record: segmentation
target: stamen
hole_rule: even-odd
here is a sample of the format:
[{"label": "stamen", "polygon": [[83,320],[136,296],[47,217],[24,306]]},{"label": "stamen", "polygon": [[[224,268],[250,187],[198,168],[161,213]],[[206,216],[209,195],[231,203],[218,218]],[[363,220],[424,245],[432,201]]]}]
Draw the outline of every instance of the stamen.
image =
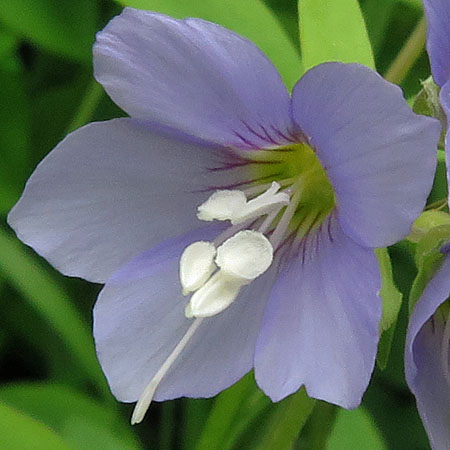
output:
[{"label": "stamen", "polygon": [[198,213],[197,215],[199,219],[204,221],[223,220],[230,220],[235,216],[236,212],[243,209],[247,203],[247,199],[244,193],[239,190],[218,190],[211,195],[207,200],[198,207]]},{"label": "stamen", "polygon": [[[271,181],[271,183],[267,183],[261,184],[244,189],[243,190],[243,191],[247,198],[252,196],[254,195],[258,195],[264,192],[271,187],[272,183]],[[292,177],[281,180],[277,180],[277,183],[282,187],[288,186],[294,183],[296,179],[296,177]]]},{"label": "stamen", "polygon": [[188,246],[184,251],[180,259],[180,279],[183,290],[182,293],[185,295],[198,289],[207,281],[216,268],[214,261],[214,258],[216,254],[216,249],[213,243],[204,241],[197,241]]},{"label": "stamen", "polygon": [[259,232],[264,234],[267,232],[270,227],[272,223],[283,207],[285,205],[282,205],[275,209],[269,214],[266,217],[258,229]]},{"label": "stamen", "polygon": [[186,317],[210,317],[223,311],[231,305],[237,298],[242,287],[250,283],[265,272],[271,265],[273,258],[273,248],[269,241],[261,232],[249,230],[239,232],[222,244],[217,250],[216,263],[220,270],[213,275],[204,285],[193,294],[185,311]]},{"label": "stamen", "polygon": [[270,212],[279,205],[287,205],[289,202],[290,194],[287,192],[278,192],[281,187],[278,182],[272,182],[270,186],[266,191],[249,201],[243,191],[237,190],[219,190],[214,193],[203,203],[198,208],[198,218],[205,221],[222,220],[230,220],[233,225],[245,222],[251,219],[255,219]]},{"label": "stamen", "polygon": [[279,205],[286,205],[289,203],[290,195],[285,192],[278,192],[281,186],[276,182],[272,182],[271,187],[263,193],[251,200],[242,208],[236,211],[234,215],[231,219],[232,224],[237,224],[248,220],[252,218],[256,218],[266,214]]},{"label": "stamen", "polygon": [[447,318],[442,339],[441,344],[441,365],[445,379],[450,388],[450,378],[449,357],[450,335],[450,313]]},{"label": "stamen", "polygon": [[296,211],[298,205],[300,201],[302,190],[301,179],[295,185],[295,192],[291,200],[283,214],[280,220],[271,237],[270,236],[270,241],[274,249],[278,247]]},{"label": "stamen", "polygon": [[131,422],[132,425],[142,422],[143,419],[150,405],[158,386],[174,362],[184,349],[201,324],[203,320],[200,318],[193,321],[193,322],[185,334],[151,380],[141,395],[136,405],[132,415]]}]

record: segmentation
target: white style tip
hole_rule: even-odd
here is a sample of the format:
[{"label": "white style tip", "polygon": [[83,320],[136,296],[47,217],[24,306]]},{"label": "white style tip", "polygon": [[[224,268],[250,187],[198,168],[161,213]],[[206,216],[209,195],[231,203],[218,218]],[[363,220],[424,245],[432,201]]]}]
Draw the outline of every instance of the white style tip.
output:
[{"label": "white style tip", "polygon": [[207,281],[216,268],[214,261],[216,250],[212,242],[198,241],[188,246],[184,251],[180,259],[180,279],[183,291],[181,292],[185,295],[198,289]]}]

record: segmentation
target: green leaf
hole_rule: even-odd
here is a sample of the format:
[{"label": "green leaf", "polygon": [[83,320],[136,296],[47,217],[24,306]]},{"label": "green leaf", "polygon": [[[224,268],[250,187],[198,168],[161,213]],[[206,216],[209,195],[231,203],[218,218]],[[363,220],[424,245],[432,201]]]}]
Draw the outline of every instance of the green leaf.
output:
[{"label": "green leaf", "polygon": [[28,172],[29,152],[30,125],[29,116],[29,105],[25,93],[22,73],[15,73],[5,72],[0,69],[0,77],[2,81],[2,87],[0,90],[0,129],[2,130],[0,134],[0,147],[2,154],[2,160],[0,167],[0,214],[5,214],[12,207],[19,197]]},{"label": "green leaf", "polygon": [[361,11],[357,0],[298,0],[300,37],[303,66],[306,70],[326,61],[357,62],[372,68],[375,66],[370,43]]},{"label": "green leaf", "polygon": [[346,450],[353,449],[376,450],[383,450],[387,449],[386,445],[381,435],[370,417],[362,408],[351,411],[341,409],[338,414],[335,425],[328,442],[327,450]]},{"label": "green leaf", "polygon": [[72,450],[75,448],[68,444],[59,436],[45,425],[23,414],[10,407],[0,403],[0,448],[7,450]]},{"label": "green leaf", "polygon": [[195,449],[198,450],[222,450],[222,442],[226,439],[228,430],[233,422],[239,414],[247,398],[255,390],[253,376],[249,374],[237,383],[219,395],[212,409],[204,426],[202,433]]},{"label": "green leaf", "polygon": [[265,425],[263,434],[259,445],[254,448],[257,450],[291,450],[312,411],[315,404],[315,400],[308,397],[304,388],[301,390],[277,404],[272,406],[273,410],[268,421]]},{"label": "green leaf", "polygon": [[97,3],[91,0],[57,0],[16,0],[0,2],[0,19],[6,26],[19,35],[50,51],[83,63],[90,63],[92,58],[91,50],[96,29]]},{"label": "green leaf", "polygon": [[86,374],[109,398],[110,394],[96,359],[91,332],[82,319],[76,308],[72,304],[65,293],[58,285],[54,278],[37,264],[33,256],[28,253],[23,245],[16,239],[8,235],[4,229],[0,228],[0,275],[20,292],[29,303],[60,336],[73,356],[78,362],[80,367]]},{"label": "green leaf", "polygon": [[129,425],[118,415],[116,409],[103,405],[76,391],[61,385],[42,383],[23,383],[4,386],[0,388],[0,401],[7,404],[47,425],[78,449],[83,450],[96,450],[102,448],[136,450],[141,448]]},{"label": "green leaf", "polygon": [[389,20],[394,9],[397,0],[364,0],[361,6],[363,14],[374,53],[377,55],[386,36],[386,30],[389,24]]},{"label": "green leaf", "polygon": [[287,87],[291,89],[302,73],[299,51],[290,40],[287,34],[270,9],[260,0],[210,0],[206,1],[190,0],[117,0],[121,5],[160,12],[177,18],[198,17],[217,23],[234,31],[246,37],[255,43],[271,60],[278,69]]},{"label": "green leaf", "polygon": [[379,346],[377,359],[378,367],[385,368],[389,355],[396,324],[402,301],[402,294],[397,288],[393,278],[393,274],[391,262],[387,249],[383,248],[375,250],[379,265],[381,275],[382,283],[380,294],[382,301],[382,318],[380,324],[380,332],[382,333]]},{"label": "green leaf", "polygon": [[248,397],[243,408],[241,408],[237,419],[230,428],[227,433],[226,440],[223,442],[221,450],[230,450],[235,448],[239,440],[254,423],[273,405],[269,398],[258,388],[255,388],[254,392],[250,395]]},{"label": "green leaf", "polygon": [[17,55],[18,40],[15,36],[0,30],[0,77],[2,84],[0,91],[0,131],[0,149],[2,158],[0,166],[0,214],[5,214],[12,207],[19,197],[28,172],[30,153],[30,135],[31,131],[30,116],[30,105],[25,90],[25,81],[21,63]]}]

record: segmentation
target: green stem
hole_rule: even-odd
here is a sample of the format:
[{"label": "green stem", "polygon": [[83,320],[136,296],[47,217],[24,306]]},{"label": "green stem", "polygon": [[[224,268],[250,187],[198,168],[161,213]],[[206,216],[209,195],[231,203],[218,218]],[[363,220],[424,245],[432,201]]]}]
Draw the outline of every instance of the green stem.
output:
[{"label": "green stem", "polygon": [[102,86],[93,79],[89,84],[87,88],[84,96],[77,111],[72,120],[67,128],[67,133],[71,132],[80,127],[84,125],[90,121],[93,114],[101,99],[104,92]]},{"label": "green stem", "polygon": [[425,44],[426,38],[426,20],[423,16],[416,26],[394,61],[385,74],[385,79],[396,84],[401,84],[407,74],[421,54]]}]

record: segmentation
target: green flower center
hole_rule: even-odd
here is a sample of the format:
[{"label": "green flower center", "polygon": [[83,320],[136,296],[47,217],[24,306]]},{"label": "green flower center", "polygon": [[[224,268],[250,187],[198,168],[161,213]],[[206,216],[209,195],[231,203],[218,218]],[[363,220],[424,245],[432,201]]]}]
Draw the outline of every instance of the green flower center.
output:
[{"label": "green flower center", "polygon": [[257,164],[251,164],[252,175],[256,179],[272,182],[277,181],[284,187],[292,186],[293,190],[301,189],[299,203],[289,226],[298,229],[300,234],[304,234],[320,225],[335,207],[336,203],[335,193],[326,172],[313,149],[306,144],[302,143],[276,149],[256,152],[252,158]]}]

